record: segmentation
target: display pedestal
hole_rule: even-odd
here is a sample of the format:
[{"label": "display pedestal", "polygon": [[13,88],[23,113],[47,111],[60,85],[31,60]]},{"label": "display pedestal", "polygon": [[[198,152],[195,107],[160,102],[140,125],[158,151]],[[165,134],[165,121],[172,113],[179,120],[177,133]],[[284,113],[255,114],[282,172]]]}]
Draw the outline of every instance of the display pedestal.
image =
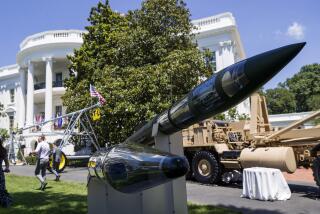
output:
[{"label": "display pedestal", "polygon": [[[186,183],[185,177],[181,177],[165,184],[134,194],[124,194],[114,189],[108,184],[106,184],[96,178],[89,179],[88,187],[88,213],[91,214],[155,214],[187,214],[187,206]],[[183,156],[182,136],[181,132],[178,132],[169,136],[158,132],[155,141],[155,148],[167,152]]]}]

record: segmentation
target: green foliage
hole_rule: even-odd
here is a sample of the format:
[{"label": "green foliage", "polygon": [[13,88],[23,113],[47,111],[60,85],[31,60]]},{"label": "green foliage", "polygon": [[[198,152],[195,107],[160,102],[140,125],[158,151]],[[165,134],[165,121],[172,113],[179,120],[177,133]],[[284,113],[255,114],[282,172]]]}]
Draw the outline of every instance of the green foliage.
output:
[{"label": "green foliage", "polygon": [[238,115],[237,119],[240,120],[250,120],[250,116],[248,114],[242,113],[243,114],[238,114]]},{"label": "green foliage", "polygon": [[69,57],[72,63],[70,69],[77,72],[77,77],[73,76],[66,82],[67,91],[63,97],[64,105],[68,107],[68,111],[74,111],[88,106],[91,102],[89,91],[89,84],[95,85],[98,91],[106,98],[107,104],[101,108],[102,118],[93,124],[101,143],[119,143],[132,134],[134,127],[140,123],[151,118],[171,106],[174,101],[182,97],[199,82],[199,77],[209,76],[210,72],[203,60],[203,56],[192,41],[190,14],[183,1],[173,0],[145,0],[139,10],[129,11],[127,15],[121,15],[110,8],[108,0],[104,3],[99,2],[97,6],[92,8],[89,18],[90,26],[85,28],[89,31],[84,37],[84,42],[81,48],[75,51],[74,56]]},{"label": "green foliage", "polygon": [[241,212],[239,212],[226,208],[213,206],[211,205],[203,205],[188,203],[188,213],[191,214],[241,214]]},{"label": "green foliage", "polygon": [[25,157],[25,159],[28,165],[35,165],[37,160],[38,159],[34,156],[29,156]]},{"label": "green foliage", "polygon": [[0,136],[4,139],[5,139],[9,138],[9,134],[7,129],[0,128]]},{"label": "green foliage", "polygon": [[209,49],[205,48],[202,54],[203,54],[205,61],[206,66],[209,70],[209,72],[215,72],[217,70],[216,65],[217,64],[212,62],[215,60],[215,56],[213,55],[216,54]]},{"label": "green foliage", "polygon": [[240,115],[236,108],[237,107],[232,107],[234,108],[229,109],[227,112],[218,114],[213,117],[213,119],[217,120],[230,121],[243,120],[247,120],[249,119],[249,115],[245,114],[246,113],[241,114]]},{"label": "green foliage", "polygon": [[231,121],[233,121],[237,119],[237,117],[238,113],[236,107],[234,107],[230,109],[227,111],[227,119]]},{"label": "green foliage", "polygon": [[311,96],[307,99],[307,104],[311,111],[312,110],[319,110],[320,108],[320,94],[316,94]]},{"label": "green foliage", "polygon": [[226,115],[224,113],[220,113],[215,115],[214,115],[213,119],[217,120],[221,120],[225,121],[226,119]]},{"label": "green foliage", "polygon": [[309,111],[319,109],[320,105],[319,99],[320,91],[320,64],[315,63],[308,65],[302,67],[299,73],[295,74],[292,78],[286,80],[285,85],[294,95],[297,103],[297,112]]},{"label": "green foliage", "polygon": [[267,89],[265,93],[267,104],[269,114],[270,114],[291,113],[296,111],[296,103],[295,99],[294,94],[289,91],[288,89],[278,87],[274,89]]},{"label": "green foliage", "polygon": [[273,89],[270,89],[263,93],[265,94],[269,113],[272,114],[289,113],[296,112],[311,111],[320,109],[320,64],[314,63],[315,64],[306,65],[301,68],[300,71],[291,78],[289,78],[283,83],[279,83],[277,88]]},{"label": "green foliage", "polygon": [[246,113],[240,114],[239,113],[236,108],[237,107],[234,107],[230,109],[226,112],[226,120],[230,121],[243,120],[247,120],[249,119],[249,115],[245,114]]}]

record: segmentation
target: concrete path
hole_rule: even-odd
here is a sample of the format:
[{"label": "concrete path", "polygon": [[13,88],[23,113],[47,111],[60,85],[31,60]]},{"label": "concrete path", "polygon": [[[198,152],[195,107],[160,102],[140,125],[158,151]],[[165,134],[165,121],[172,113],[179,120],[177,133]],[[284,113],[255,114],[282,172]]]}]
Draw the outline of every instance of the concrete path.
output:
[{"label": "concrete path", "polygon": [[[78,182],[82,183],[86,183],[87,181],[87,179],[88,171],[86,167],[79,167],[75,168],[67,167],[61,175],[61,180],[68,181]],[[10,166],[11,173],[16,175],[25,176],[34,176],[34,174],[35,166],[25,165],[27,166]],[[48,170],[47,172],[47,179],[52,180],[56,179],[55,178],[55,176],[51,173]]]},{"label": "concrete path", "polygon": [[[317,200],[318,188],[314,183],[304,183],[295,181],[293,182],[289,182],[290,188],[292,192],[292,196],[290,200],[284,201],[267,202],[247,199],[240,197],[243,189],[239,186],[221,186],[203,185],[193,182],[187,182],[187,188],[188,200],[194,203],[215,205],[232,209],[243,213],[244,214],[287,214],[320,214],[320,200]],[[65,172],[62,175],[61,179],[67,181],[71,181],[85,183],[87,182],[87,169],[83,167],[77,168],[66,168]],[[28,176],[33,176],[34,172],[34,166],[12,166],[11,168],[12,174]],[[49,173],[48,179],[54,179],[53,175]]]},{"label": "concrete path", "polygon": [[262,201],[252,200],[240,197],[242,191],[242,187],[236,186],[213,186],[201,185],[197,183],[187,182],[187,191],[188,201],[190,201],[202,204],[210,204],[228,208],[235,210],[240,211],[244,214],[267,214],[271,213],[278,214],[320,214],[320,201],[316,197],[318,189],[316,186],[311,183],[289,183],[292,194],[291,199],[287,201],[276,201],[272,202],[268,201]]}]

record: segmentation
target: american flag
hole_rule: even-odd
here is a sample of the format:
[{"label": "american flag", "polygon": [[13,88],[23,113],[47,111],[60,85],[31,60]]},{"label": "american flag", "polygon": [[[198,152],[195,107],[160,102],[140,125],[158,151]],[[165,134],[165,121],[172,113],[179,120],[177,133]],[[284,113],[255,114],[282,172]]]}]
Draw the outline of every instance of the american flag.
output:
[{"label": "american flag", "polygon": [[106,101],[102,96],[95,88],[94,86],[90,84],[90,96],[93,97],[98,97],[100,104],[103,105],[107,102]]}]

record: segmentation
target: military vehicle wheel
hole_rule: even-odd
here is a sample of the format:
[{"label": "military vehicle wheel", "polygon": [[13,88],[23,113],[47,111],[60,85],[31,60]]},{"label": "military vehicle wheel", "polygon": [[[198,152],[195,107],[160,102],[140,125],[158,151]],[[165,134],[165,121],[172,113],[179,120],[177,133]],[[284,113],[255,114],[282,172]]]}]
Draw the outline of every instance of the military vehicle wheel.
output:
[{"label": "military vehicle wheel", "polygon": [[313,162],[313,173],[314,179],[317,185],[320,186],[320,157],[317,157]]},{"label": "military vehicle wheel", "polygon": [[194,156],[192,162],[192,169],[194,177],[198,182],[208,184],[216,183],[220,180],[221,176],[221,166],[218,161],[215,155],[208,151],[198,151]]},{"label": "military vehicle wheel", "polygon": [[[59,166],[59,168],[57,172],[59,173],[63,172],[63,171],[65,168],[67,164],[67,160],[66,155],[62,152],[61,156],[61,160]],[[50,155],[49,160],[49,164],[47,169],[51,172],[52,172],[53,162],[53,155]]]},{"label": "military vehicle wheel", "polygon": [[191,165],[192,167],[191,163],[192,165],[192,155],[186,155],[185,153],[185,157],[187,158],[190,168],[187,174],[186,175],[186,180],[192,180],[193,178],[193,171]]}]

